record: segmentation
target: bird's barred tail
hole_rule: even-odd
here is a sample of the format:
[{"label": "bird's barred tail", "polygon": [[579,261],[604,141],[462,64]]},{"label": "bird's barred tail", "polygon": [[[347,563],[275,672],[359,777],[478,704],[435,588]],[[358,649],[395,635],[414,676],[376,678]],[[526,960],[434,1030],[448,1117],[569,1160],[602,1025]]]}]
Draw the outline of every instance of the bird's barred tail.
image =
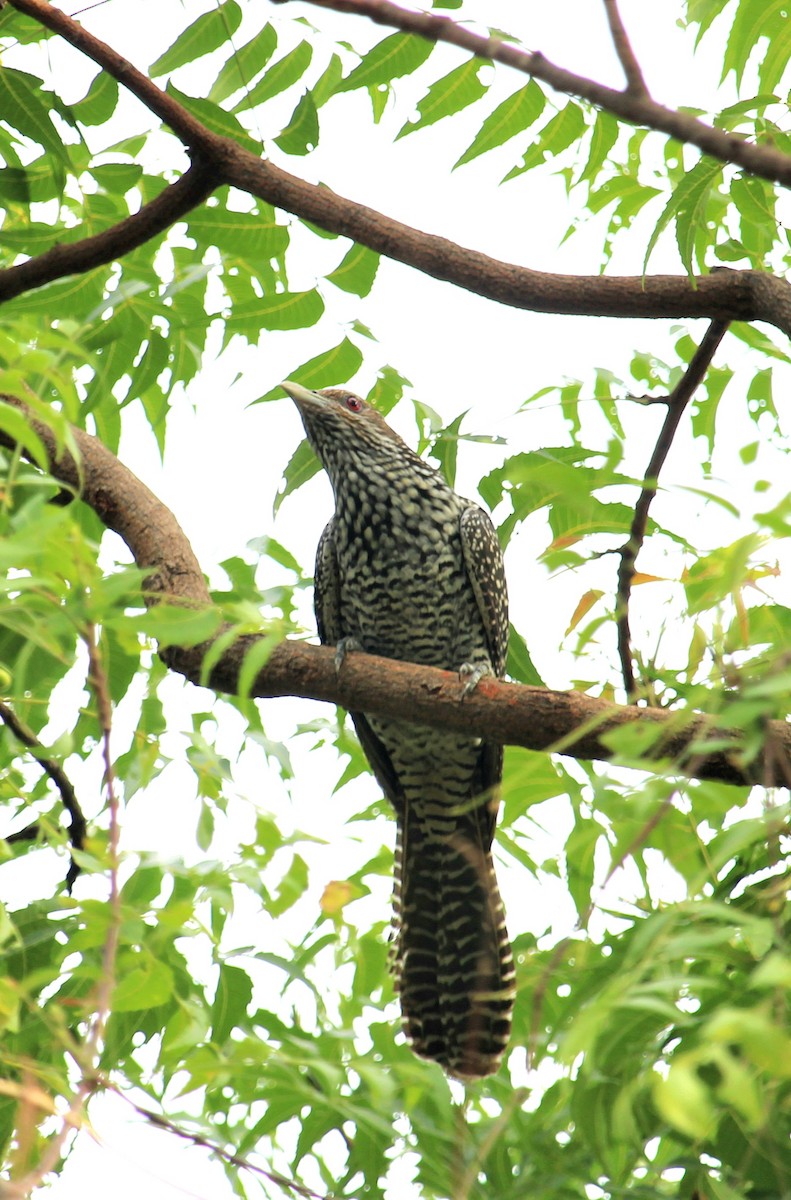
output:
[{"label": "bird's barred tail", "polygon": [[442,1065],[448,1073],[463,1078],[483,1077],[497,1070],[509,1039],[514,996],[514,966],[491,854],[463,832],[464,820],[446,838],[427,837],[414,822],[406,837],[400,821],[396,850],[394,903],[395,923],[394,967],[406,1032],[415,1052]]}]

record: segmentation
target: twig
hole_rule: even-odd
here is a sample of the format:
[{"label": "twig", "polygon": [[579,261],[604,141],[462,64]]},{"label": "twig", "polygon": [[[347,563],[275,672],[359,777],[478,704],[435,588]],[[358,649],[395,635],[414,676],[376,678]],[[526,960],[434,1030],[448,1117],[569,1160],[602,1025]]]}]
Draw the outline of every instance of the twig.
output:
[{"label": "twig", "polygon": [[56,1166],[61,1156],[66,1139],[72,1130],[80,1126],[87,1101],[100,1084],[95,1071],[110,1010],[110,1004],[115,982],[115,964],[121,924],[120,894],[118,887],[118,843],[119,833],[118,810],[110,753],[111,710],[106,677],[96,643],[94,628],[90,626],[83,634],[89,657],[89,680],[93,686],[103,738],[103,753],[105,764],[105,780],[110,818],[109,854],[110,862],[110,918],[102,955],[102,971],[97,992],[96,1012],[84,1045],[82,1077],[58,1131],[50,1140],[37,1165],[23,1177],[5,1185],[4,1196],[21,1198],[29,1196]]},{"label": "twig", "polygon": [[[606,739],[607,731],[635,721],[656,723],[658,740],[652,755],[673,772],[688,774],[690,758],[700,752],[701,739],[717,741],[717,748],[706,754],[696,775],[738,785],[769,781],[783,787],[786,776],[777,764],[781,757],[791,761],[791,725],[776,719],[767,726],[774,739],[771,768],[760,751],[751,762],[743,763],[737,735],[716,729],[716,721],[693,712],[678,712],[622,706],[576,692],[561,692],[486,679],[461,703],[456,673],[351,652],[339,677],[334,667],[334,649],[287,640],[276,646],[251,687],[251,697],[302,696],[342,705],[348,709],[404,718],[435,728],[454,729],[503,744],[566,754],[579,758],[608,760],[613,756]],[[186,536],[170,510],[96,438],[72,426],[70,434],[80,454],[80,466],[60,448],[52,432],[28,413],[32,425],[50,455],[50,472],[56,479],[73,488],[107,526],[123,538],[139,566],[149,573],[143,597],[149,605],[163,600],[196,608],[213,608],[204,575]],[[206,679],[202,664],[213,643],[165,649],[160,653],[169,667],[196,683],[207,684],[219,692],[236,694],[245,658],[267,634],[243,634],[230,641]],[[27,412],[24,402],[6,395],[1,399]],[[0,433],[0,444],[12,444],[7,434]]]},{"label": "twig", "polygon": [[702,381],[728,326],[728,322],[714,321],[706,332],[683,377],[668,397],[666,415],[645,474],[644,484],[635,507],[628,542],[621,548],[616,599],[616,615],[618,650],[625,690],[630,703],[638,697],[631,646],[629,603],[635,572],[636,559],[645,539],[650,507],[658,489],[658,477],[667,457],[680,421],[688,403]]},{"label": "twig", "polygon": [[102,735],[103,756],[105,765],[104,780],[109,810],[110,916],[102,954],[102,969],[96,996],[96,1010],[80,1056],[82,1076],[59,1129],[49,1141],[37,1165],[19,1179],[4,1184],[2,1195],[9,1200],[28,1197],[56,1167],[68,1135],[82,1124],[86,1105],[91,1095],[104,1085],[96,1071],[111,1004],[112,993],[115,985],[115,967],[121,922],[121,909],[118,883],[119,847],[119,831],[118,808],[110,750],[111,705],[107,680],[96,641],[95,629],[90,625],[82,632],[89,659],[89,682],[93,689]]},{"label": "twig", "polygon": [[603,0],[608,23],[613,43],[627,81],[627,91],[634,95],[649,96],[643,75],[627,34],[618,7],[617,0]]},{"label": "twig", "polygon": [[137,1103],[114,1085],[108,1084],[106,1089],[111,1091],[126,1103],[137,1113],[154,1126],[206,1150],[225,1162],[256,1174],[283,1189],[308,1200],[332,1200],[331,1195],[323,1196],[304,1185],[277,1172],[270,1171],[251,1162],[242,1156],[236,1154],[215,1143],[201,1133],[185,1130],[166,1116],[152,1111]]},{"label": "twig", "polygon": [[[73,786],[60,764],[45,754],[43,746],[34,734],[4,701],[0,701],[0,719],[12,732],[18,741],[23,744],[53,782],[59,790],[63,805],[69,815],[69,838],[72,849],[83,850],[86,828],[86,822]],[[10,842],[33,840],[39,832],[39,825],[35,823],[5,839]],[[81,869],[72,856],[66,879],[66,886],[69,893]]]},{"label": "twig", "polygon": [[90,624],[82,635],[90,657],[88,678],[94,694],[102,737],[102,750],[104,765],[104,780],[109,818],[109,835],[108,848],[110,887],[109,902],[110,917],[102,957],[102,971],[97,995],[96,1014],[86,1045],[91,1058],[98,1056],[110,1011],[112,993],[115,986],[115,966],[121,926],[121,908],[118,878],[120,825],[119,810],[110,746],[112,715],[109,687],[97,641],[94,627]]},{"label": "twig", "polygon": [[[648,94],[614,89],[552,63],[539,51],[527,51],[508,41],[475,33],[446,16],[406,9],[388,0],[308,0],[314,6],[367,17],[375,22],[417,34],[431,41],[453,44],[479,57],[502,63],[544,82],[558,92],[583,99],[598,107],[626,120],[664,133],[680,141],[696,146],[703,152],[721,161],[738,165],[752,173],[787,186],[791,184],[791,157],[773,147],[748,141],[742,135],[713,127],[686,113],[668,108],[652,100]],[[28,5],[32,0],[10,0],[16,6]]]}]

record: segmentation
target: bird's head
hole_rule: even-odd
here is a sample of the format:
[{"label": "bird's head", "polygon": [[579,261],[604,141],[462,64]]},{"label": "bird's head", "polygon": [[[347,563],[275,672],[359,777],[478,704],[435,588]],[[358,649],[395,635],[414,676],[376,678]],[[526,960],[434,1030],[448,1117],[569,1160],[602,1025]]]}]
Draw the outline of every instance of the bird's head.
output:
[{"label": "bird's head", "polygon": [[343,388],[330,388],[317,391],[310,390],[293,381],[284,381],[281,386],[297,407],[308,439],[334,483],[344,463],[364,459],[370,464],[405,455],[416,457],[376,409],[355,394]]}]

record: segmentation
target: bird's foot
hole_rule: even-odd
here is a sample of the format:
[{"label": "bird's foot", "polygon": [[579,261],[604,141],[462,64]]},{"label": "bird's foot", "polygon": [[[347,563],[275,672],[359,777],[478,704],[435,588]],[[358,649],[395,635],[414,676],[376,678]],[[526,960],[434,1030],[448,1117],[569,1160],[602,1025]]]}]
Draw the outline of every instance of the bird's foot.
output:
[{"label": "bird's foot", "polygon": [[339,674],[345,661],[347,654],[351,651],[359,651],[364,649],[358,639],[353,636],[349,636],[341,638],[337,643],[334,662],[336,673]]},{"label": "bird's foot", "polygon": [[462,700],[474,692],[482,678],[493,673],[489,665],[485,663],[474,664],[466,662],[459,667],[458,673],[460,680],[465,682],[462,691]]}]

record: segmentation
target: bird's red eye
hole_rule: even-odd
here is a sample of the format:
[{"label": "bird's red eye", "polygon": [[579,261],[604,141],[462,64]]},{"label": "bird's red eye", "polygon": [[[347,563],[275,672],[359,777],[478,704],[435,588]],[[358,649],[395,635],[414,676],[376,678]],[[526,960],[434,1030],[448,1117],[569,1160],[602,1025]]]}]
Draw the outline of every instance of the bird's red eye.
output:
[{"label": "bird's red eye", "polygon": [[363,403],[361,399],[351,394],[346,396],[345,401],[346,407],[353,412],[360,412],[363,408]]}]

